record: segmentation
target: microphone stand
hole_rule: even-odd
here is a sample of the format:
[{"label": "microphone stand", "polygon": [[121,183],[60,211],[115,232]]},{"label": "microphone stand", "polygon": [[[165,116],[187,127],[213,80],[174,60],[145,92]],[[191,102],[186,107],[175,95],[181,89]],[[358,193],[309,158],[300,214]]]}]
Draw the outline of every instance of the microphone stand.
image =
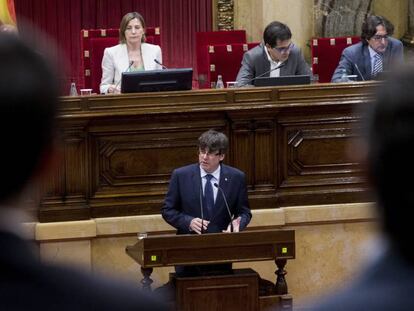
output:
[{"label": "microphone stand", "polygon": [[214,183],[214,185],[220,192],[221,193],[225,203],[226,208],[228,212],[230,219],[230,228],[231,232],[234,232],[234,229],[232,221],[233,221],[233,215],[231,213],[226,197],[224,192],[222,188],[216,183]]},{"label": "microphone stand", "polygon": [[168,69],[168,68],[156,59],[154,59],[154,62],[162,67],[162,69]]},{"label": "microphone stand", "polygon": [[281,63],[281,64],[272,69],[269,70],[261,74],[260,75],[248,80],[248,81],[241,85],[239,86],[242,87],[243,87],[250,84],[250,83],[258,78],[260,78],[268,74],[269,74],[275,70],[279,69],[284,66],[285,66],[285,63]]},{"label": "microphone stand", "polygon": [[[122,72],[127,72],[131,67],[133,65],[134,61],[130,61],[129,65],[125,71]],[[116,84],[114,88],[114,92],[115,91],[121,82],[122,79],[122,75],[121,78]]]},{"label": "microphone stand", "polygon": [[204,222],[203,205],[203,201],[202,196],[203,194],[202,183],[200,179],[200,194],[199,198],[200,200],[201,216],[201,226],[202,224],[201,230],[201,234],[203,234],[204,228]]},{"label": "microphone stand", "polygon": [[362,81],[366,81],[364,77],[359,69],[359,68],[356,63],[355,63],[349,59],[346,55],[342,54],[343,57],[350,63],[355,67],[362,80]]}]

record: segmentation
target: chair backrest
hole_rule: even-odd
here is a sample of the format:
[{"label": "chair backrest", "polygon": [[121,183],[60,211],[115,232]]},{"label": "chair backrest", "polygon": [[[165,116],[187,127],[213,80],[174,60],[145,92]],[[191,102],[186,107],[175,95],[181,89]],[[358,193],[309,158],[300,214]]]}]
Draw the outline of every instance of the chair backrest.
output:
[{"label": "chair backrest", "polygon": [[210,87],[210,82],[206,80],[210,71],[210,67],[207,61],[206,57],[206,53],[208,53],[208,46],[212,45],[240,43],[246,43],[246,34],[245,30],[234,30],[230,31],[220,31],[198,32],[196,34],[197,71],[199,86],[201,88],[205,88]]},{"label": "chair backrest", "polygon": [[[117,45],[119,42],[119,29],[91,29],[87,30],[83,29],[81,31],[81,58],[80,88],[91,88],[93,92],[98,93],[102,75],[102,66],[101,68],[103,54],[105,48]],[[146,30],[146,42],[159,45],[161,41],[159,27],[148,27]]]},{"label": "chair backrest", "polygon": [[224,84],[230,81],[235,81],[239,70],[241,66],[241,63],[244,53],[250,49],[260,44],[261,43],[257,42],[252,43],[238,43],[222,45],[209,45],[207,48],[207,62],[209,69],[207,76],[207,88],[214,88],[217,80],[217,75],[222,75],[223,80]]},{"label": "chair backrest", "polygon": [[311,41],[312,67],[313,74],[317,74],[319,78],[319,82],[330,82],[333,74],[339,62],[343,49],[347,47],[360,41],[360,37],[337,37],[335,38],[313,38]]}]

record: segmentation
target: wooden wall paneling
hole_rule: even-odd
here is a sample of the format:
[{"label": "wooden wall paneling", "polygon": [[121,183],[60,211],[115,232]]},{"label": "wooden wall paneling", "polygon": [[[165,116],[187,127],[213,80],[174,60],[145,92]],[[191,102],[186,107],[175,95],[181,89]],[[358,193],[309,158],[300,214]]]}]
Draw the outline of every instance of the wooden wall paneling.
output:
[{"label": "wooden wall paneling", "polygon": [[92,189],[90,201],[93,217],[117,216],[121,211],[127,215],[151,214],[159,213],[167,188],[171,173],[175,168],[197,162],[197,138],[203,132],[211,128],[226,132],[226,122],[223,118],[223,114],[211,113],[202,117],[198,115],[172,115],[155,119],[148,116],[139,116],[131,118],[114,120],[106,119],[94,121],[90,128],[91,153],[95,155],[91,162],[95,164],[91,173]]},{"label": "wooden wall paneling", "polygon": [[65,121],[61,123],[61,140],[62,140],[60,165],[45,183],[40,190],[43,195],[40,203],[41,207],[39,211],[39,221],[47,221],[53,214],[53,219],[57,221],[70,219],[75,220],[90,219],[90,211],[87,202],[89,194],[88,191],[88,170],[89,164],[87,158],[86,148],[87,144],[86,138],[87,126],[87,120],[77,122],[69,121]]},{"label": "wooden wall paneling", "polygon": [[232,125],[232,143],[231,148],[236,154],[232,159],[232,165],[240,169],[246,173],[250,202],[252,208],[267,208],[276,207],[276,203],[275,199],[276,195],[275,171],[276,165],[276,137],[274,124],[276,119],[274,111],[255,113],[250,110],[248,111],[238,111],[229,113]]},{"label": "wooden wall paneling", "polygon": [[352,161],[346,149],[350,142],[355,136],[355,126],[360,117],[353,113],[353,109],[348,105],[347,107],[331,107],[314,111],[314,109],[304,109],[299,115],[296,111],[292,113],[287,112],[278,119],[278,126],[281,137],[278,162],[280,170],[278,190],[279,203],[283,205],[302,204],[318,204],[331,203],[337,201],[353,202],[361,199],[357,190],[361,189],[361,170],[359,164]]},{"label": "wooden wall paneling", "polygon": [[253,187],[255,182],[254,177],[255,166],[254,165],[254,153],[250,152],[254,149],[254,139],[251,127],[252,125],[250,121],[244,119],[240,120],[234,119],[230,117],[232,126],[231,133],[229,137],[230,141],[229,152],[230,158],[229,156],[230,161],[227,163],[243,171],[246,175],[246,182],[249,189]]},{"label": "wooden wall paneling", "polygon": [[262,120],[254,119],[254,133],[255,169],[254,173],[255,179],[255,189],[258,190],[260,189],[275,188],[275,179],[274,181],[276,156],[277,151],[275,147],[275,139],[274,126],[275,120],[271,119],[260,119]]},{"label": "wooden wall paneling", "polygon": [[362,201],[367,192],[358,164],[346,157],[345,146],[356,135],[352,128],[362,121],[353,112],[356,107],[369,104],[372,89],[378,84],[371,82],[344,85],[326,84],[267,88],[250,88],[215,90],[198,90],[178,92],[146,93],[63,98],[58,119],[61,123],[64,151],[64,160],[61,167],[44,187],[53,187],[50,191],[42,197],[39,214],[42,222],[51,221],[86,219],[94,217],[159,214],[172,170],[177,167],[197,162],[197,138],[203,132],[211,128],[226,132],[230,141],[230,149],[224,163],[237,167],[246,173],[251,209],[276,207],[296,204],[301,205]]}]

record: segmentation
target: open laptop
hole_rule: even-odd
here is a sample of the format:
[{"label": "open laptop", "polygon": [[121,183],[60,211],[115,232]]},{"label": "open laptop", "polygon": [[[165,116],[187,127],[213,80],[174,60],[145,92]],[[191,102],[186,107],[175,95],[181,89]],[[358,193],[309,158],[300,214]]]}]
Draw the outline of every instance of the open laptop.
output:
[{"label": "open laptop", "polygon": [[254,80],[254,85],[258,87],[271,86],[297,85],[310,84],[311,78],[310,80],[310,75],[294,75],[290,76],[268,77],[259,77]]}]

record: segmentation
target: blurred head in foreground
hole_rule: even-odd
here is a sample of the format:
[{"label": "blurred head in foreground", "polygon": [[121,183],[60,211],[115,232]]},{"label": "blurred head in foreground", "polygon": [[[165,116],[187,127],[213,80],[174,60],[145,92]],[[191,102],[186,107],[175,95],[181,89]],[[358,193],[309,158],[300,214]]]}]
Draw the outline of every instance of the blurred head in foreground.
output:
[{"label": "blurred head in foreground", "polygon": [[377,196],[378,206],[385,232],[404,257],[408,258],[414,262],[414,251],[406,239],[412,234],[411,229],[412,223],[411,210],[414,206],[414,189],[410,181],[414,175],[413,161],[414,157],[414,96],[412,89],[414,82],[414,69],[411,65],[403,68],[389,76],[387,81],[378,89],[375,103],[368,112],[368,130],[365,138],[367,150],[367,162],[369,177]]},{"label": "blurred head in foreground", "polygon": [[31,178],[40,173],[49,160],[50,153],[54,138],[54,119],[58,101],[57,93],[56,80],[49,66],[40,54],[35,52],[15,35],[0,31],[0,140],[2,144],[2,152],[0,152],[0,161],[3,165],[2,172],[2,178],[3,182],[0,188],[0,203],[7,201],[20,193]]}]

